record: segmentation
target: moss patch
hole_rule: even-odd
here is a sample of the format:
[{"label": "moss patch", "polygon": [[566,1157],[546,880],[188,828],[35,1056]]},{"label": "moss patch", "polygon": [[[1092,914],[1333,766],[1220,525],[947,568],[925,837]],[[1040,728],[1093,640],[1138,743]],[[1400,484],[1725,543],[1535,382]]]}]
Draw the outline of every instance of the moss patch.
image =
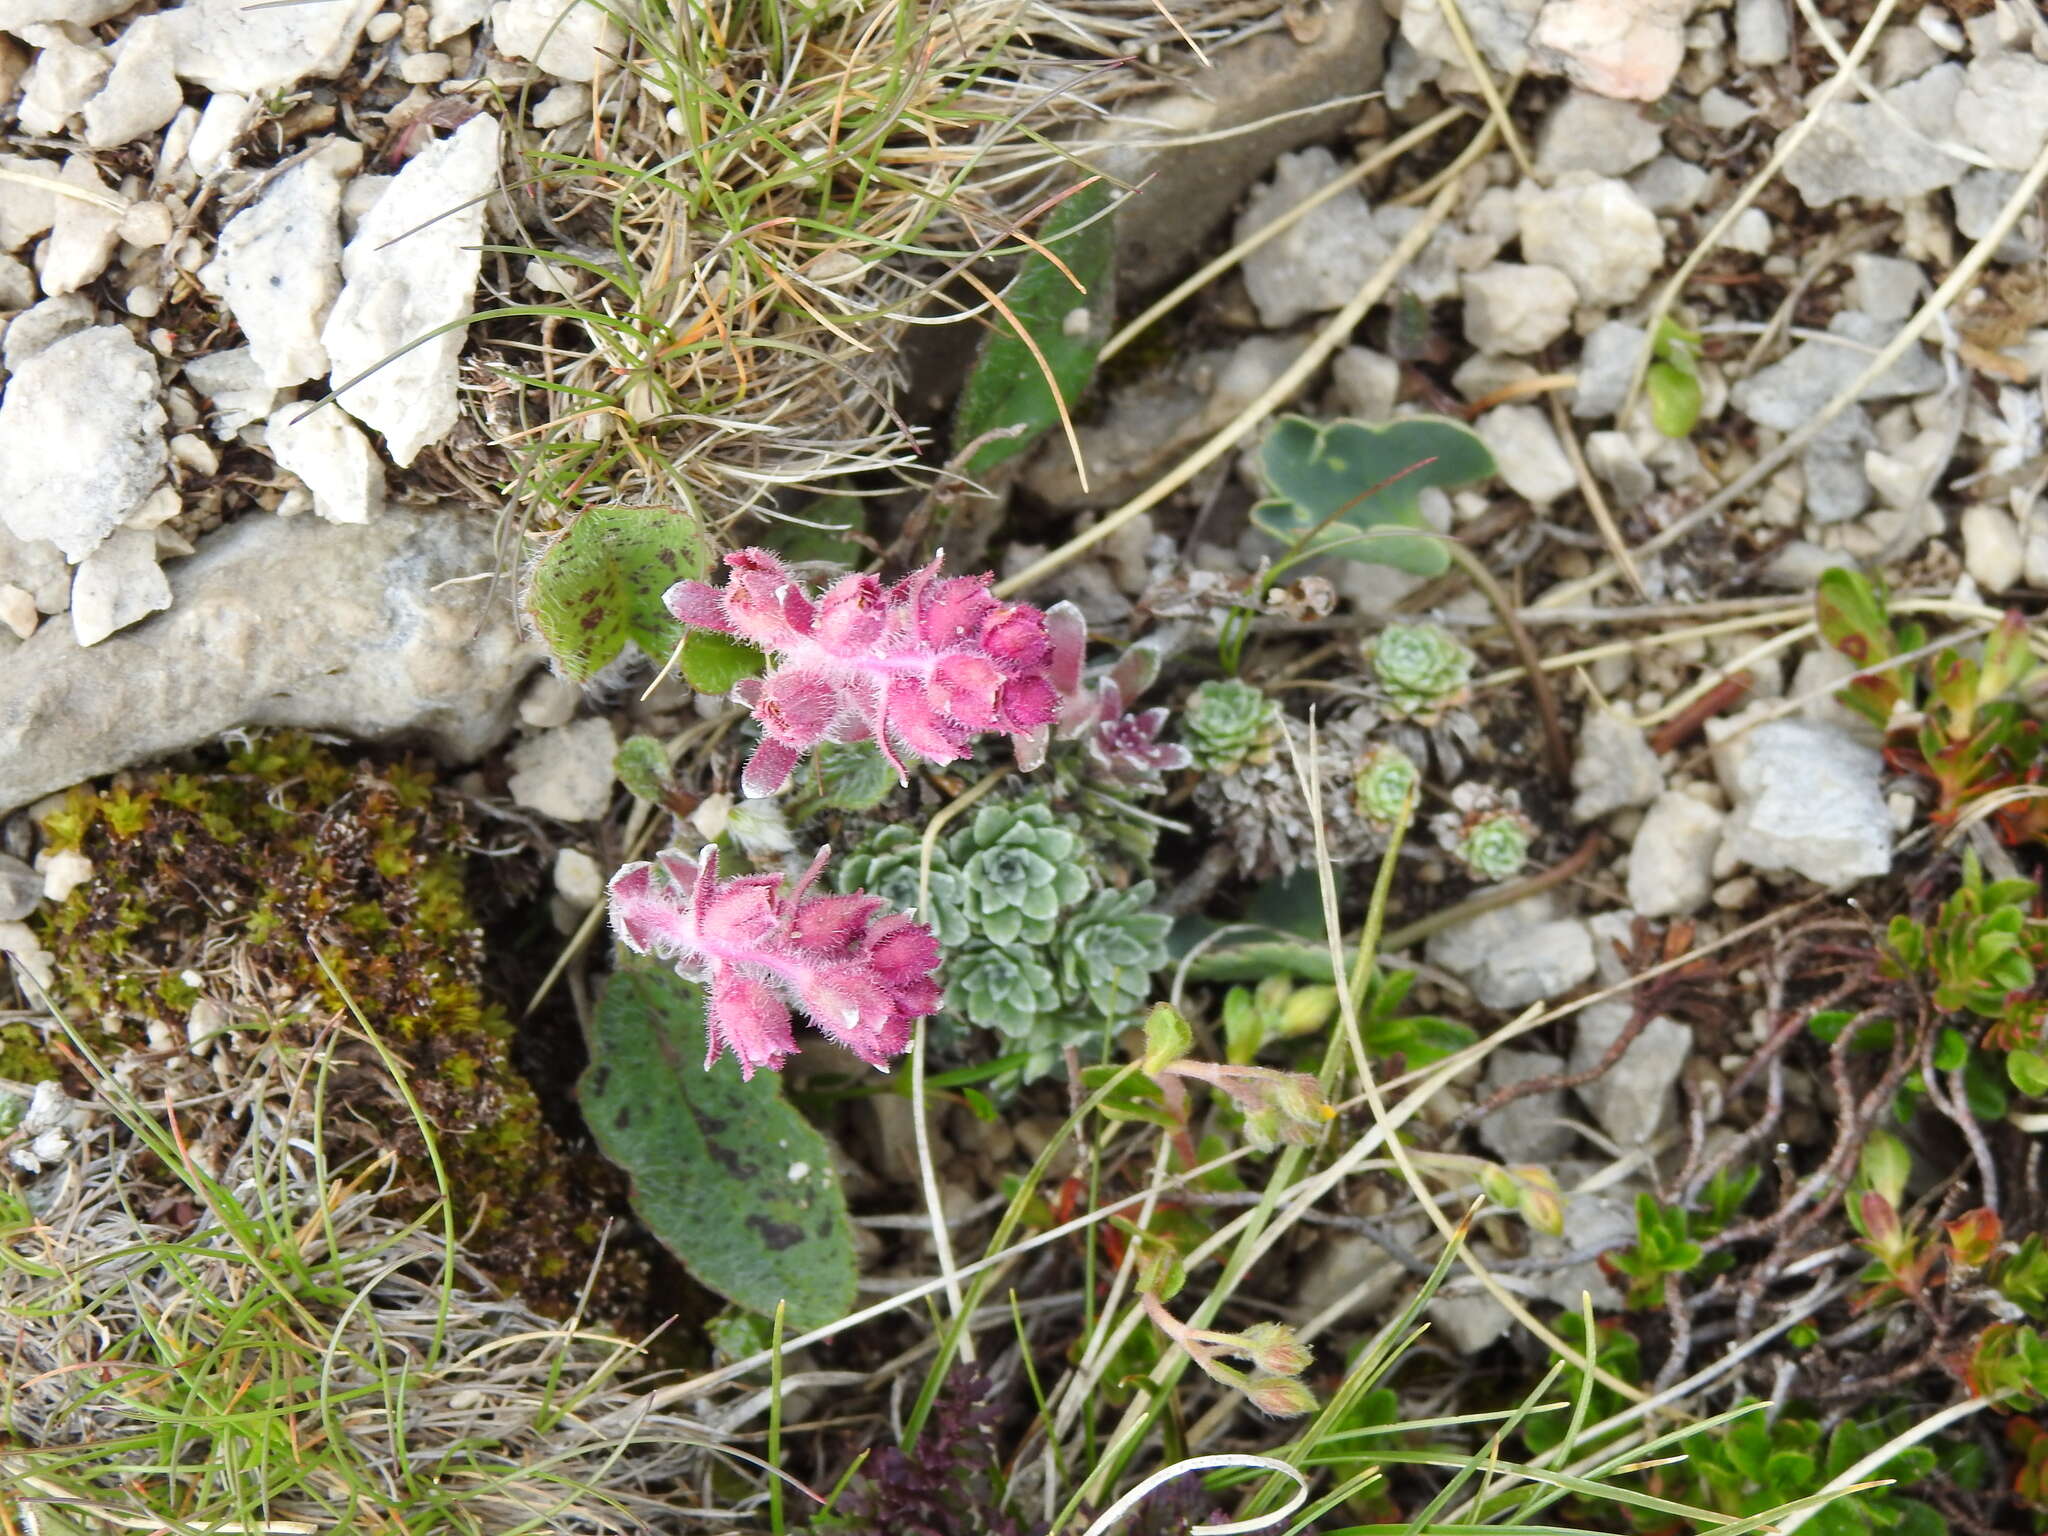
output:
[{"label": "moss patch", "polygon": [[[345,762],[307,737],[287,733],[242,745],[218,772],[158,774],[95,792],[80,790],[44,826],[55,848],[79,850],[93,861],[96,874],[43,921],[43,941],[57,959],[57,998],[70,1014],[130,1044],[142,1044],[154,1022],[182,1034],[191,1005],[206,991],[258,1002],[274,1026],[310,1041],[352,1001],[399,1061],[438,1138],[471,1252],[502,1282],[542,1308],[563,1309],[588,1273],[601,1213],[625,1211],[621,1179],[589,1151],[573,1149],[545,1121],[533,1089],[513,1066],[514,1028],[485,988],[486,945],[466,887],[469,835],[456,801],[437,789],[431,769],[408,759]],[[412,1188],[431,1191],[423,1140],[403,1104],[340,1082],[329,1095],[337,1132],[352,1120],[366,1143],[392,1147],[411,1162]]]}]

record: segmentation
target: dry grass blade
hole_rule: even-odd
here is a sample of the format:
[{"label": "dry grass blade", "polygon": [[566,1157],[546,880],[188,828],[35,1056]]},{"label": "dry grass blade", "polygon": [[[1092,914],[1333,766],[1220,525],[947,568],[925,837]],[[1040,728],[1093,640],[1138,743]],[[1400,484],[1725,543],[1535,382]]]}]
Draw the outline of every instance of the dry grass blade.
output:
[{"label": "dry grass blade", "polygon": [[1015,249],[1014,230],[1074,168],[1057,142],[1171,72],[1186,34],[1223,47],[1257,24],[1264,9],[1124,0],[1073,10],[1029,10],[1012,0],[973,0],[941,8],[914,4],[864,10],[745,7],[714,27],[649,14],[631,29],[617,68],[600,77],[589,117],[542,133],[523,130],[511,204],[525,231],[487,266],[495,317],[472,328],[496,382],[472,393],[472,479],[508,481],[525,526],[554,527],[587,506],[614,502],[688,507],[713,531],[749,514],[781,516],[788,493],[828,491],[849,474],[929,480],[918,432],[893,404],[903,383],[899,345],[909,326],[971,319],[940,296],[970,260]]}]

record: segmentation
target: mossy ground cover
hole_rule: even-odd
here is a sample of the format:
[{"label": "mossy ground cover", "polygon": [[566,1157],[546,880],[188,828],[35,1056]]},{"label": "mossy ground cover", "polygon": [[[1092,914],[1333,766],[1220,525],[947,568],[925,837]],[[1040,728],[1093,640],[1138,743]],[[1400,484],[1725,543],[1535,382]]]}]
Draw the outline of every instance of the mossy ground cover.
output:
[{"label": "mossy ground cover", "polygon": [[[220,762],[78,790],[44,824],[52,846],[90,857],[96,874],[47,914],[42,939],[56,959],[56,1001],[88,1041],[102,1036],[108,1048],[184,1049],[193,1008],[206,998],[228,1009],[230,1028],[275,1032],[307,1046],[357,1013],[397,1061],[442,1147],[471,1256],[498,1281],[544,1309],[565,1311],[588,1278],[609,1217],[624,1210],[622,1180],[549,1109],[518,1065],[522,1036],[492,987],[504,985],[484,913],[511,927],[534,920],[531,907],[512,898],[533,888],[531,851],[483,859],[459,798],[439,784],[431,767],[405,755],[342,758],[304,734],[253,737]],[[424,1141],[403,1106],[368,1075],[339,1079],[337,1132],[397,1152],[424,1203]],[[649,1298],[650,1260],[628,1245],[607,1261],[596,1310],[641,1313]],[[22,1025],[6,1038],[6,1076],[22,1081],[55,1075],[60,1062]],[[573,1018],[547,1017],[545,1030],[574,1037]],[[371,1050],[359,1041],[341,1053],[367,1063]]]}]

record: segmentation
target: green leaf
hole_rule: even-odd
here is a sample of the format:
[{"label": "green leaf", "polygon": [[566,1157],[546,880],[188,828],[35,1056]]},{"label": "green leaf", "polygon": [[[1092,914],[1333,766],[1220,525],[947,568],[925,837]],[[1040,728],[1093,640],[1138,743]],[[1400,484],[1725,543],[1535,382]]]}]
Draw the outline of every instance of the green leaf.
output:
[{"label": "green leaf", "polygon": [[1988,1052],[1973,1052],[1964,1072],[1965,1099],[1970,1111],[1979,1121],[2001,1121],[2007,1113],[2009,1100],[2004,1084],[1993,1067]]},{"label": "green leaf", "polygon": [[1190,1054],[1194,1046],[1191,1027],[1183,1016],[1169,1004],[1161,1003],[1152,1008],[1144,1027],[1146,1046],[1142,1069],[1147,1076],[1157,1078],[1175,1063]]},{"label": "green leaf", "polygon": [[1006,320],[998,317],[984,340],[961,395],[951,437],[957,454],[990,432],[1016,428],[1012,435],[988,440],[975,449],[961,468],[978,476],[1017,456],[1061,419],[1046,373],[1048,367],[1069,410],[1092,379],[1096,359],[1113,323],[1115,238],[1108,210],[1114,193],[1107,179],[1096,179],[1064,198],[1046,219],[1038,241],[1066,270],[1036,251],[1026,257],[1003,295],[1003,305],[1030,336],[1046,366]]},{"label": "green leaf", "polygon": [[695,692],[708,695],[726,695],[739,682],[764,670],[766,658],[759,649],[737,638],[703,630],[692,630],[683,642],[679,665],[686,682]]},{"label": "green leaf", "polygon": [[778,1076],[766,1071],[745,1082],[729,1054],[706,1070],[703,992],[661,964],[628,959],[610,979],[595,1011],[590,1042],[591,1063],[578,1087],[583,1114],[602,1153],[630,1175],[632,1206],[650,1230],[703,1285],[739,1304],[766,1313],[786,1299],[790,1323],[801,1330],[821,1326],[843,1315],[853,1306],[857,1268],[846,1207],[826,1141],[784,1101]]},{"label": "green leaf", "polygon": [[[1823,638],[1860,668],[1877,666],[1901,653],[1900,637],[1893,632],[1883,589],[1859,572],[1842,566],[1823,572],[1817,584],[1815,601],[1817,625]],[[1896,669],[1862,674],[1836,693],[1838,699],[1882,727],[1888,725],[1893,708],[1909,684]]]},{"label": "green leaf", "polygon": [[900,786],[898,776],[872,741],[852,743],[824,743],[814,755],[812,773],[819,805],[851,812],[869,811]]},{"label": "green leaf", "polygon": [[862,545],[844,534],[866,531],[867,503],[864,498],[841,493],[817,497],[787,520],[778,518],[769,524],[760,541],[792,563],[826,563],[849,567],[857,566],[867,555]]},{"label": "green leaf", "polygon": [[2048,1058],[2031,1050],[2014,1050],[2007,1057],[2008,1076],[2015,1087],[2022,1093],[2032,1097],[2048,1097]]},{"label": "green leaf", "polygon": [[668,613],[661,598],[676,582],[702,576],[710,564],[711,547],[689,514],[657,507],[593,507],[552,540],[527,573],[524,606],[541,638],[567,676],[584,681],[614,660],[629,641],[656,660],[665,659],[681,634],[681,627]]},{"label": "green leaf", "polygon": [[1261,471],[1272,496],[1253,509],[1253,520],[1268,533],[1305,553],[1338,554],[1363,562],[1392,566],[1416,575],[1435,576],[1448,568],[1449,556],[1421,513],[1418,498],[1426,488],[1453,489],[1487,478],[1497,472],[1490,450],[1474,431],[1445,417],[1406,417],[1379,428],[1350,419],[1322,426],[1301,416],[1284,416],[1270,430],[1261,453]]},{"label": "green leaf", "polygon": [[615,775],[628,791],[638,799],[657,805],[661,804],[670,782],[669,765],[665,747],[658,738],[642,734],[628,738],[616,752],[613,765]]},{"label": "green leaf", "polygon": [[1690,435],[1697,424],[1702,408],[1703,398],[1702,387],[1695,376],[1661,360],[1650,367],[1646,377],[1646,386],[1653,422],[1659,432],[1670,438],[1684,438]]}]

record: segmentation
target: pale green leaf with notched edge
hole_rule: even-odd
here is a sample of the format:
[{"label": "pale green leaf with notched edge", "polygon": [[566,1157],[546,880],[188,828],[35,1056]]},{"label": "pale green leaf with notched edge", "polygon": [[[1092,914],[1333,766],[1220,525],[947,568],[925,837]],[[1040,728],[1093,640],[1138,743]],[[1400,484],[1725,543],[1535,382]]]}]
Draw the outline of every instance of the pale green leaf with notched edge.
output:
[{"label": "pale green leaf with notched edge", "polygon": [[878,805],[900,786],[897,771],[884,759],[873,740],[849,743],[824,743],[814,755],[812,772],[821,806],[851,812],[867,811]]},{"label": "pale green leaf with notched edge", "polygon": [[678,581],[702,576],[710,563],[711,547],[687,513],[652,507],[595,507],[585,511],[547,546],[528,572],[524,604],[539,634],[566,675],[581,682],[612,662],[630,641],[655,660],[666,659],[682,632],[661,601],[664,593]]},{"label": "pale green leaf with notched edge", "polygon": [[[1114,193],[1107,181],[1099,178],[1066,197],[1051,213],[1036,238],[1067,270],[1035,251],[1027,256],[1001,298],[1036,344],[1058,385],[1060,398],[1070,411],[1087,385],[1114,318],[1115,238],[1108,210]],[[1017,455],[1061,419],[1042,364],[1008,322],[996,315],[963,388],[951,438],[957,454],[991,431],[1015,427],[1019,432],[981,444],[962,467],[967,474],[983,474]]]},{"label": "pale green leaf with notched edge", "polygon": [[1450,558],[1420,512],[1419,497],[1425,488],[1455,489],[1492,476],[1497,470],[1490,451],[1474,431],[1445,417],[1407,417],[1378,427],[1349,419],[1322,425],[1293,414],[1277,420],[1261,451],[1261,472],[1272,496],[1253,509],[1257,525],[1291,547],[1306,537],[1305,551],[1340,555],[1425,576],[1442,574]]},{"label": "pale green leaf with notched edge", "polygon": [[790,1323],[799,1330],[823,1326],[846,1314],[854,1303],[857,1266],[847,1211],[826,1141],[783,1099],[778,1074],[761,1071],[745,1083],[729,1053],[706,1070],[702,990],[659,963],[626,959],[607,984],[593,1017],[589,1066],[578,1087],[582,1111],[601,1152],[630,1175],[632,1206],[653,1235],[677,1256],[697,1281],[738,1304],[767,1314],[786,1299]]},{"label": "pale green leaf with notched edge", "polygon": [[669,765],[666,749],[658,738],[642,734],[629,737],[614,754],[613,774],[636,799],[658,805],[662,803],[669,784]]},{"label": "pale green leaf with notched edge", "polygon": [[704,630],[692,630],[682,644],[679,666],[685,680],[695,692],[708,695],[726,695],[742,680],[764,670],[766,658],[759,649],[738,638]]}]

